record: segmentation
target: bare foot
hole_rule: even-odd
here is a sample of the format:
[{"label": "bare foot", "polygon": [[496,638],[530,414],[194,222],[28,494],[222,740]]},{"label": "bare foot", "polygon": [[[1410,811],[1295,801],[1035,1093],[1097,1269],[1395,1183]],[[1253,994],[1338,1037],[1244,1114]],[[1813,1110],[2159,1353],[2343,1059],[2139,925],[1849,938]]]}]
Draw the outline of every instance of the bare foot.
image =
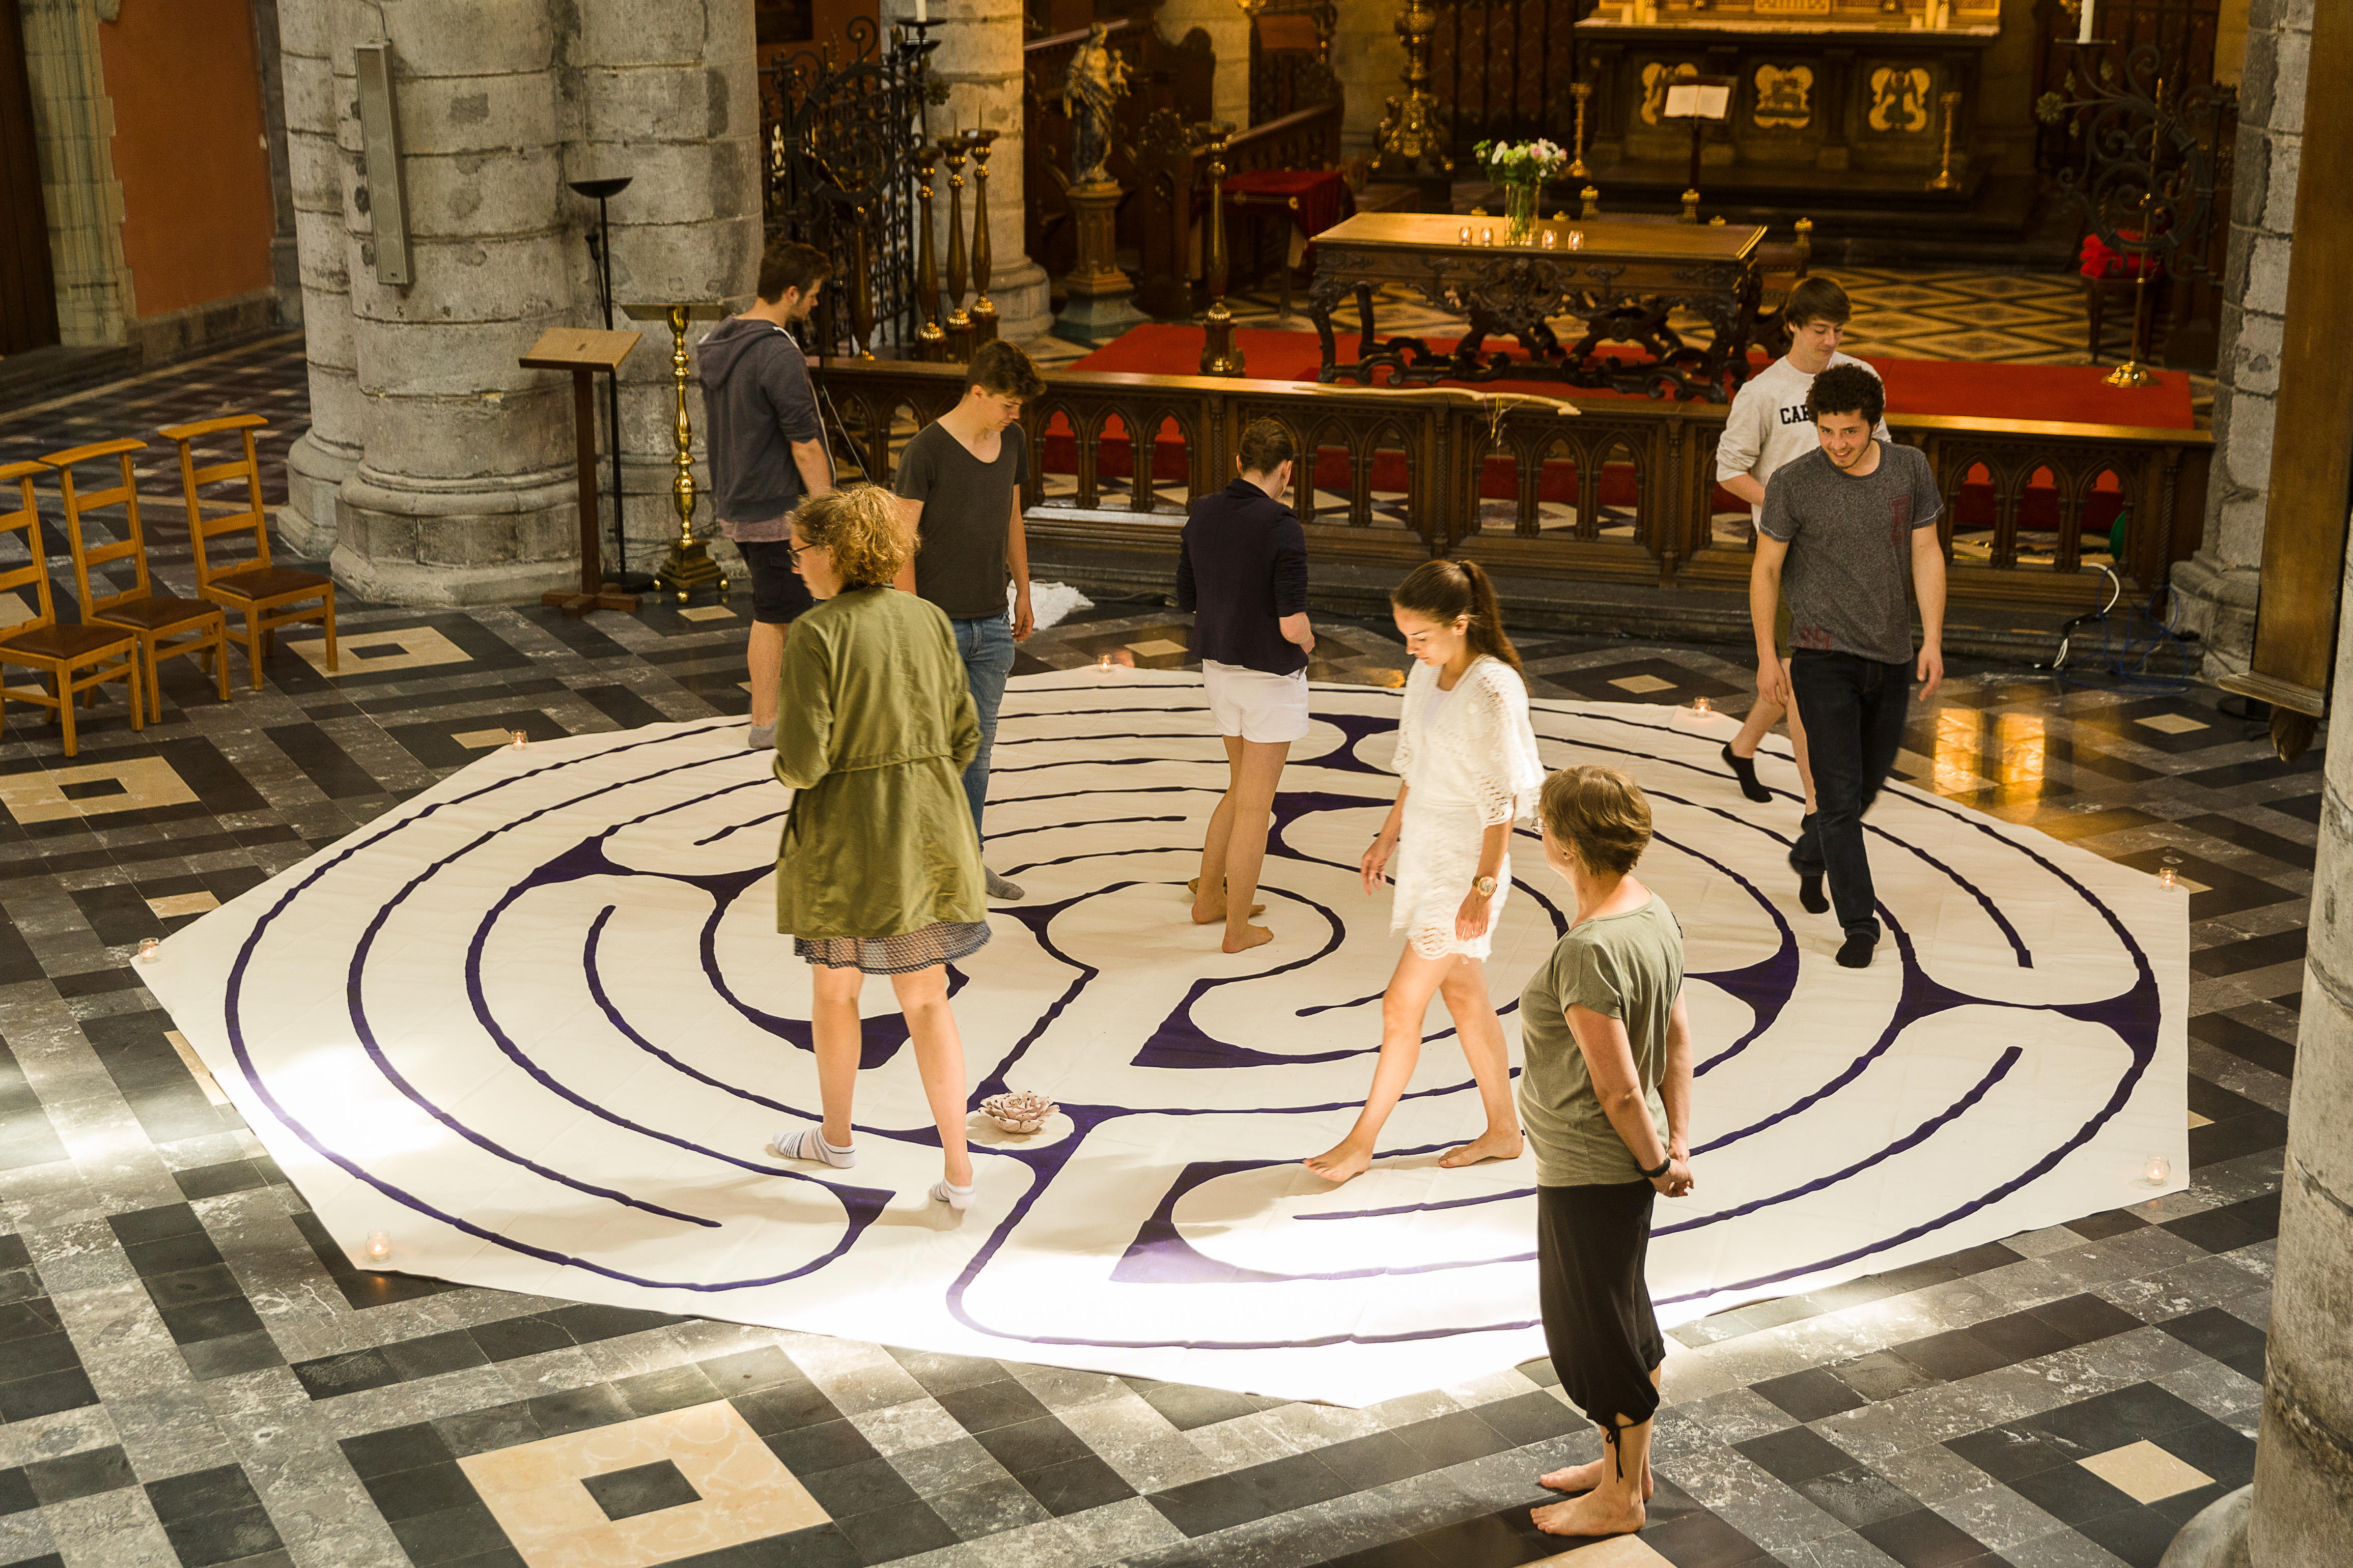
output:
[{"label": "bare foot", "polygon": [[1345,1182],[1368,1171],[1371,1162],[1371,1152],[1345,1140],[1341,1144],[1324,1153],[1304,1160],[1303,1163],[1313,1172],[1335,1184]]},{"label": "bare foot", "polygon": [[1646,1511],[1640,1501],[1597,1490],[1557,1503],[1532,1509],[1532,1520],[1541,1531],[1556,1536],[1595,1537],[1625,1534],[1640,1531],[1646,1522]]},{"label": "bare foot", "polygon": [[[1222,903],[1214,907],[1197,902],[1193,909],[1191,919],[1195,924],[1211,924],[1221,923],[1227,919],[1227,911]],[[1250,912],[1251,916],[1263,915],[1266,907],[1263,903],[1251,905]]]},{"label": "bare foot", "polygon": [[[1539,1479],[1539,1484],[1549,1489],[1568,1493],[1587,1492],[1599,1487],[1611,1472],[1611,1460],[1606,1456],[1601,1458],[1544,1474]],[[1641,1494],[1646,1502],[1654,1493],[1654,1482],[1646,1464]]]},{"label": "bare foot", "polygon": [[1239,939],[1229,934],[1222,942],[1222,951],[1229,954],[1239,953],[1271,942],[1272,933],[1269,928],[1246,924]]},{"label": "bare foot", "polygon": [[1490,1160],[1510,1161],[1518,1158],[1524,1148],[1523,1137],[1515,1127],[1507,1133],[1491,1131],[1472,1142],[1449,1152],[1439,1160],[1440,1168],[1454,1169]]}]

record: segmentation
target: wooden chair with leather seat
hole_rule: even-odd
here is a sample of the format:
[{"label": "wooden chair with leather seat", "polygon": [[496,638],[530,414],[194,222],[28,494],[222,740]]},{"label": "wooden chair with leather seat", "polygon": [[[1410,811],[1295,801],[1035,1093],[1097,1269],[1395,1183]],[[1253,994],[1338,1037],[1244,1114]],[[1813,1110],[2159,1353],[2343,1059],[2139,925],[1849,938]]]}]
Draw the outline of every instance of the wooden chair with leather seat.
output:
[{"label": "wooden chair with leather seat", "polygon": [[[47,455],[37,460],[57,473],[64,502],[66,536],[70,550],[83,623],[129,627],[139,638],[150,719],[162,720],[159,658],[185,655],[200,658],[211,668],[221,701],[231,697],[226,657],[226,616],[219,606],[209,600],[185,598],[153,591],[131,454],[148,449],[143,441],[123,438]],[[74,466],[108,458],[119,459],[121,482],[112,488],[83,493],[76,485]],[[87,513],[118,504],[123,508],[123,537],[111,543],[93,545],[84,531]],[[116,590],[94,570],[126,559],[132,564],[132,586]]]},{"label": "wooden chair with leather seat", "polygon": [[[293,624],[323,623],[328,672],[336,671],[335,584],[331,577],[272,564],[267,518],[262,502],[253,431],[269,424],[261,416],[237,415],[163,428],[161,434],[177,445],[199,594],[229,610],[244,612],[244,628],[237,637],[246,647],[255,690],[262,687],[261,662],[273,647],[275,630]],[[240,479],[246,480],[246,501],[242,510],[206,517],[204,512],[203,486]],[[242,459],[199,467],[194,447],[205,438],[229,431],[239,433]],[[216,542],[248,531],[253,536],[254,554],[233,561],[221,560]]]},{"label": "wooden chair with leather seat", "polygon": [[50,679],[55,690],[0,685],[0,715],[7,701],[26,702],[56,710],[62,731],[64,755],[69,758],[79,753],[74,704],[78,695],[116,679],[127,682],[132,729],[143,729],[145,710],[142,692],[139,641],[130,628],[105,625],[57,626],[35,500],[33,477],[45,471],[41,463],[28,461],[0,466],[0,485],[16,484],[22,500],[18,510],[0,513],[0,538],[22,531],[28,553],[28,563],[0,572],[0,592],[12,592],[29,585],[36,589],[35,618],[0,631],[0,668],[15,664],[41,671]]}]

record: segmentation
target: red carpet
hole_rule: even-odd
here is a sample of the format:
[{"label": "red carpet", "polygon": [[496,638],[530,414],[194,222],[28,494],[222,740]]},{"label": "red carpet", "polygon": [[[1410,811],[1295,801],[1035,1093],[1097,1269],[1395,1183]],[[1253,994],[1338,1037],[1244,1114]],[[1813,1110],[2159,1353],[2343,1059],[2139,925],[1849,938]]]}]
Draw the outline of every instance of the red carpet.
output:
[{"label": "red carpet", "polygon": [[[2105,367],[2025,365],[1960,361],[1873,360],[1886,384],[1889,413],[2112,424],[2183,429],[2194,427],[2189,377],[2180,372],[2158,372],[2158,381],[2137,390],[2107,387]],[[1177,322],[1140,325],[1071,364],[1069,369],[1158,374],[1198,374],[1203,329]],[[1236,336],[1250,377],[1313,382],[1321,354],[1313,331],[1238,328]],[[1099,478],[1124,480],[1133,472],[1125,429],[1114,416],[1107,422],[1096,453]],[[2054,487],[2031,483],[2021,499],[2019,527],[2027,531],[2055,530],[2061,514]],[[1172,420],[1155,441],[1153,479],[1180,486],[1187,478],[1186,447]],[[1965,482],[1956,500],[1956,524],[1964,530],[1992,527],[1995,510],[1990,485]],[[1564,457],[1545,462],[1538,494],[1546,502],[1573,506],[1579,487],[1576,462]],[[1638,500],[1636,473],[1631,463],[1605,463],[1599,486],[1599,505],[1631,508]],[[2105,475],[2084,505],[2084,533],[2105,536],[2121,509],[2122,495]],[[1403,496],[1409,479],[1404,452],[1375,452],[1369,487],[1377,496]],[[1046,435],[1043,467],[1050,474],[1076,473],[1076,445],[1066,423],[1058,414]],[[1349,453],[1323,447],[1314,458],[1314,488],[1341,495],[1349,489]],[[1482,475],[1481,498],[1507,500],[1519,493],[1515,464],[1510,458],[1490,458]],[[1502,380],[1476,384],[1479,389],[1565,395],[1557,383]],[[1712,509],[1719,513],[1744,510],[1736,497],[1718,489]],[[1570,388],[1566,395],[1582,401],[1637,395]],[[1345,331],[1339,338],[1343,356],[1354,357],[1356,333]],[[1451,349],[1455,338],[1427,339],[1434,352]]]}]

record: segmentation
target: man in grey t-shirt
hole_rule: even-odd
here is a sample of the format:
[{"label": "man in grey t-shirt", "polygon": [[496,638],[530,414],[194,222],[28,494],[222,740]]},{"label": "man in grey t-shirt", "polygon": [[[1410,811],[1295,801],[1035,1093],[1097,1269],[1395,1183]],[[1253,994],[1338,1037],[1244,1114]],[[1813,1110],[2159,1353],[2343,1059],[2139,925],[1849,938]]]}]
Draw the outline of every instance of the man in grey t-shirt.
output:
[{"label": "man in grey t-shirt", "polygon": [[[1846,936],[1836,959],[1843,967],[1867,967],[1881,933],[1862,822],[1900,748],[1915,668],[1926,698],[1933,697],[1942,679],[1941,636],[1946,591],[1944,553],[1936,523],[1943,506],[1930,466],[1919,450],[1876,439],[1873,432],[1884,409],[1879,378],[1858,365],[1832,365],[1816,377],[1806,396],[1820,447],[1778,469],[1767,485],[1750,588],[1761,697],[1786,704],[1794,697],[1809,742],[1817,802],[1788,859],[1800,879],[1800,903],[1814,914],[1834,906]],[[1791,665],[1785,677],[1775,648],[1774,622],[1785,589],[1791,610]],[[1918,599],[1923,635],[1915,659],[1905,585],[1907,571]]]}]

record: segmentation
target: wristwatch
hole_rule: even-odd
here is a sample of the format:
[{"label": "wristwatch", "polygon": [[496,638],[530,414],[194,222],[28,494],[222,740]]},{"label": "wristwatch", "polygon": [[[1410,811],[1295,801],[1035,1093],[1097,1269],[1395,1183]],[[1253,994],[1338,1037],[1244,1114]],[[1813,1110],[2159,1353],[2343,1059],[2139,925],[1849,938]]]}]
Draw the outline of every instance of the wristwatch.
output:
[{"label": "wristwatch", "polygon": [[1498,887],[1496,879],[1492,877],[1482,876],[1474,881],[1474,890],[1482,898],[1493,898]]}]

